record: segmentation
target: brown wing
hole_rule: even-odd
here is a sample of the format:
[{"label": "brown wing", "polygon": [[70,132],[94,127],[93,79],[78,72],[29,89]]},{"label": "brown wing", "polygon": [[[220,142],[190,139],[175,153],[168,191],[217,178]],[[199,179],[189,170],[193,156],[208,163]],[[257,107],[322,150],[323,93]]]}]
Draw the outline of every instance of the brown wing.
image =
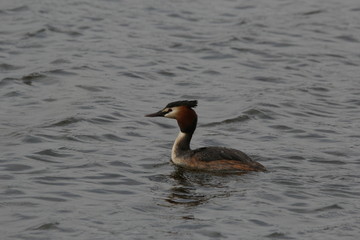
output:
[{"label": "brown wing", "polygon": [[205,148],[200,148],[192,151],[192,158],[196,160],[200,165],[202,161],[202,163],[210,168],[217,169],[236,169],[248,171],[265,171],[265,167],[264,167],[259,163],[253,160],[247,155],[241,151],[235,149],[231,149],[222,147],[203,147]]}]

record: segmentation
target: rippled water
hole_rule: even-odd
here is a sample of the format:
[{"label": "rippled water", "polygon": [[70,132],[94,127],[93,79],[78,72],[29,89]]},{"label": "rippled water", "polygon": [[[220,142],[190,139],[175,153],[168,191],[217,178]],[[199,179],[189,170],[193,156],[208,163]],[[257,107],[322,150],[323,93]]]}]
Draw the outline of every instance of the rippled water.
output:
[{"label": "rippled water", "polygon": [[[360,50],[360,1],[311,0],[173,1],[164,0],[80,1],[2,0],[0,4],[0,192],[0,231],[3,239],[325,239],[357,239],[360,234],[359,176],[360,150]],[[198,99],[199,125],[192,144],[194,148],[209,145],[220,145],[241,149],[268,168],[270,172],[239,175],[222,175],[178,170],[169,161],[172,143],[178,132],[176,122],[166,119],[146,119],[144,115],[158,110],[169,102],[182,99]]]}]

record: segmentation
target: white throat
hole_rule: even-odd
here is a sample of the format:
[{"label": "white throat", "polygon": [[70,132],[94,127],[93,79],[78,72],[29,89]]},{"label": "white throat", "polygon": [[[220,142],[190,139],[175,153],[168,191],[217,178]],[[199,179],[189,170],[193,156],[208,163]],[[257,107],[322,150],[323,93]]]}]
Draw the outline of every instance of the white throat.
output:
[{"label": "white throat", "polygon": [[171,157],[172,161],[176,164],[180,164],[181,162],[180,156],[179,156],[182,150],[181,147],[183,145],[184,141],[187,141],[187,134],[180,131],[174,143],[172,148]]}]

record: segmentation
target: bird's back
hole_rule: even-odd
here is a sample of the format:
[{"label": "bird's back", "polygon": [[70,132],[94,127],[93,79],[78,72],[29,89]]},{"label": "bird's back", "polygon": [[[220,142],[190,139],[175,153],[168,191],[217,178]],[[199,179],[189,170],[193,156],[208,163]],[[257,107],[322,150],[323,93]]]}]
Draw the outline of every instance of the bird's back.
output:
[{"label": "bird's back", "polygon": [[194,166],[194,168],[204,168],[210,170],[230,170],[253,171],[265,171],[265,167],[253,160],[247,155],[241,151],[234,149],[222,147],[203,147],[195,150],[191,150],[190,156],[191,162]]}]

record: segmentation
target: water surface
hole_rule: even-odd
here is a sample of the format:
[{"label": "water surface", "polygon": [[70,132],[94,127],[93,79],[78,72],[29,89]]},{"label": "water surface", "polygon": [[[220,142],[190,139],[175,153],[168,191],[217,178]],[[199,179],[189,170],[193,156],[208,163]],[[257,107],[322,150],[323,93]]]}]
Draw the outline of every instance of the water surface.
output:
[{"label": "water surface", "polygon": [[[337,1],[291,1],[270,0],[226,1],[104,0],[62,1],[8,0],[0,3],[0,210],[0,227],[2,239],[325,239],[357,239],[359,235],[360,215],[359,199],[360,127],[360,69],[360,5],[357,0]],[[168,119],[147,119],[144,115],[158,110],[170,102],[184,99],[198,99],[199,124],[192,143],[193,148],[211,145],[220,145],[240,149],[267,167],[269,172],[240,175],[226,175],[184,171],[176,168],[169,161],[171,147],[178,130],[176,122]]]}]

